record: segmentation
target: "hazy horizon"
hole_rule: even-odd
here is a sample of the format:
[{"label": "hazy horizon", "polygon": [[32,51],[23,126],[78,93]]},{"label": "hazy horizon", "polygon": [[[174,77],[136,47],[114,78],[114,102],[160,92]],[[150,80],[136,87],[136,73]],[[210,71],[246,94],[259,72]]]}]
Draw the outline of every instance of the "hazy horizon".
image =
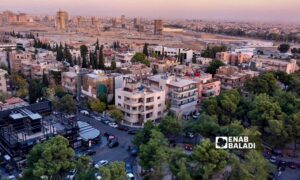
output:
[{"label": "hazy horizon", "polygon": [[240,2],[244,0],[184,0],[155,0],[149,0],[145,1],[141,0],[87,0],[50,0],[46,1],[36,0],[0,0],[1,6],[0,11],[8,10],[24,12],[31,14],[45,14],[54,15],[58,9],[62,9],[68,11],[71,16],[83,15],[88,16],[119,16],[122,14],[131,17],[159,18],[168,19],[199,19],[251,21],[259,21],[296,23],[300,23],[300,11],[298,10],[300,6],[300,0],[255,0]]}]

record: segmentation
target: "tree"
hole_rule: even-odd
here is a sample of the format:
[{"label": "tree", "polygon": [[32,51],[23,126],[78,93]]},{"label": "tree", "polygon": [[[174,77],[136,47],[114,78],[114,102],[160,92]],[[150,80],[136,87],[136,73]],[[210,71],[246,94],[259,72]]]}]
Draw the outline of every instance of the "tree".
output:
[{"label": "tree", "polygon": [[63,53],[64,57],[64,59],[71,65],[69,66],[73,66],[73,60],[72,55],[67,44],[65,44]]},{"label": "tree", "polygon": [[247,180],[258,179],[267,179],[268,174],[270,170],[269,169],[268,163],[264,158],[259,151],[253,150],[251,150],[247,152],[247,153],[244,160],[241,161],[241,160],[234,156],[232,158],[232,166],[233,168],[231,174],[229,178],[231,180],[238,180],[243,179]]},{"label": "tree", "polygon": [[194,178],[208,179],[215,173],[222,169],[226,166],[228,162],[227,161],[229,157],[229,155],[226,151],[218,149],[215,148],[215,145],[208,140],[203,140],[201,144],[196,146],[193,151],[192,158],[196,165],[196,171],[192,171],[194,172],[193,177],[194,175]]},{"label": "tree", "polygon": [[111,69],[114,70],[117,68],[116,63],[115,59],[114,61],[113,59],[111,62]]},{"label": "tree", "polygon": [[150,66],[150,61],[147,59],[145,54],[141,53],[137,53],[133,56],[132,61],[133,62],[138,62],[144,64],[148,66]]},{"label": "tree", "polygon": [[62,61],[64,58],[63,47],[61,43],[60,43],[59,47],[57,43],[56,46],[56,54],[57,52],[56,56],[57,54],[56,58],[58,61]]},{"label": "tree", "polygon": [[101,113],[106,109],[106,105],[105,103],[100,101],[101,100],[96,99],[98,100],[94,100],[90,102],[90,106],[93,111]]},{"label": "tree", "polygon": [[144,125],[144,129],[140,131],[138,131],[138,132],[134,137],[132,141],[133,144],[138,147],[143,144],[146,144],[149,140],[151,136],[152,131],[153,129],[157,129],[156,125],[155,127],[152,121],[147,121]]},{"label": "tree", "polygon": [[247,81],[245,85],[245,89],[253,94],[258,94],[265,93],[271,95],[279,89],[279,85],[278,87],[277,81],[273,73],[266,73],[262,75],[261,76],[252,78],[251,80]]},{"label": "tree", "polygon": [[253,125],[258,127],[264,138],[267,142],[276,147],[276,146],[280,146],[285,144],[288,140],[288,135],[286,131],[284,123],[284,118],[285,120],[286,116],[282,111],[278,103],[271,97],[265,94],[260,94],[254,98],[253,106],[253,110],[248,113],[248,117],[250,118],[251,122]]},{"label": "tree", "polygon": [[168,158],[168,153],[166,147],[167,143],[162,133],[154,129],[151,132],[150,138],[148,142],[140,146],[140,153],[138,154],[140,161],[140,165],[141,165],[143,169],[149,170],[149,169],[153,168],[155,172],[154,176],[160,176],[162,175],[162,171],[163,163],[167,162]]},{"label": "tree", "polygon": [[99,171],[103,180],[125,180],[126,178],[125,163],[123,162],[113,162],[109,164],[109,165],[101,167]]},{"label": "tree", "polygon": [[145,43],[143,49],[143,54],[147,57],[149,57],[148,47],[148,43]]},{"label": "tree", "polygon": [[99,53],[99,61],[98,68],[101,69],[105,69],[105,63],[104,60],[105,62],[103,52],[104,47],[105,46],[101,45]]},{"label": "tree", "polygon": [[73,160],[74,156],[74,151],[71,147],[70,149],[68,140],[61,136],[56,136],[43,143],[37,144],[33,148],[29,153],[27,159],[27,163],[25,168],[23,172],[24,179],[40,179],[41,176],[45,176],[50,179],[60,179],[69,171],[75,167]]},{"label": "tree", "polygon": [[208,46],[203,52],[201,55],[203,57],[215,59],[216,58],[216,54],[219,52],[223,52],[227,51],[227,47],[225,46],[218,46],[210,47]]},{"label": "tree", "polygon": [[176,174],[176,178],[179,180],[192,180],[189,170],[187,168],[187,162],[186,164],[187,160],[185,158],[181,158],[181,159],[178,160],[180,161],[175,162],[178,167],[178,172]]},{"label": "tree", "polygon": [[62,112],[69,113],[75,113],[76,111],[76,103],[73,98],[72,95],[66,94],[68,95],[66,95],[61,98],[59,104],[60,102],[60,109]]},{"label": "tree", "polygon": [[288,44],[280,44],[277,49],[279,49],[277,50],[281,52],[279,53],[284,53],[288,52],[289,48],[290,50],[290,45]]},{"label": "tree", "polygon": [[159,126],[160,131],[164,133],[164,134],[168,136],[169,135],[178,135],[180,133],[181,127],[179,121],[174,117],[170,116],[166,116],[161,122]]},{"label": "tree", "polygon": [[294,144],[294,150],[296,151],[297,140],[299,140],[300,138],[300,112],[293,114],[288,118],[287,118],[285,126],[286,126],[287,134],[288,132],[289,137]]},{"label": "tree", "polygon": [[42,83],[37,80],[33,80],[33,79],[29,81],[29,90],[28,88],[29,96],[29,102],[31,103],[35,103],[38,99],[42,97],[43,93],[42,95],[42,90],[44,86]]},{"label": "tree", "polygon": [[87,68],[87,58],[86,60],[87,57],[88,49],[86,45],[82,45],[80,46],[80,50],[82,61],[82,68]]},{"label": "tree", "polygon": [[56,89],[52,88],[43,87],[42,89],[42,93],[43,97],[47,98],[48,100],[53,101],[55,97],[55,90]]},{"label": "tree", "polygon": [[206,70],[206,73],[215,74],[216,74],[217,69],[220,67],[225,65],[222,61],[218,60],[213,60],[213,62],[212,60]]},{"label": "tree", "polygon": [[117,109],[112,109],[111,111],[110,109],[110,114],[112,118],[116,120],[117,122],[121,122],[122,118],[123,118],[123,114],[121,110]]}]

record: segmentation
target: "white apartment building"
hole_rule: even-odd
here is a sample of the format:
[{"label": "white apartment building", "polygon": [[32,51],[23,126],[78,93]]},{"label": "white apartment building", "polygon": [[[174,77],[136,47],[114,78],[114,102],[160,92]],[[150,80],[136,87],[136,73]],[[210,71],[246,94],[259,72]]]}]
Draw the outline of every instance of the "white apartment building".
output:
[{"label": "white apartment building", "polygon": [[132,58],[133,58],[133,57],[135,53],[133,52],[127,52],[125,53],[120,53],[116,54],[115,59],[116,61],[120,61],[122,63],[130,63]]},{"label": "white apartment building", "polygon": [[170,57],[176,57],[180,58],[181,57],[183,61],[187,62],[191,62],[194,54],[194,51],[190,49],[176,48],[160,46],[149,46],[149,49],[150,53],[154,53],[158,55],[162,55]]},{"label": "white apartment building", "polygon": [[129,78],[124,78],[123,87],[115,90],[115,106],[120,109],[123,113],[123,119],[122,123],[131,126],[136,126],[142,127],[146,121],[153,121],[162,117],[163,117],[165,109],[165,91],[158,88],[148,87],[143,85],[139,82],[133,79]]},{"label": "white apartment building", "polygon": [[156,75],[148,78],[149,86],[159,88],[166,91],[166,99],[170,101],[171,103],[171,111],[178,115],[188,115],[193,112],[196,111],[196,107],[198,99],[198,89],[197,82],[189,79],[182,79],[174,76],[160,75]]}]

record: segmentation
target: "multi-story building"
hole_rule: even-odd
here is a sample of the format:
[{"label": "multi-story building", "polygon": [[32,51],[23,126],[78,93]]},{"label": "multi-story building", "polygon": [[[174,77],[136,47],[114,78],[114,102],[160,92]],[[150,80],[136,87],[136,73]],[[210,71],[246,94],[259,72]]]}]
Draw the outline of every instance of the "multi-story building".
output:
[{"label": "multi-story building", "polygon": [[125,78],[123,87],[115,90],[116,97],[115,98],[115,106],[120,109],[123,113],[123,123],[132,126],[143,126],[145,122],[149,121],[153,121],[159,119],[164,116],[165,106],[165,91],[158,88],[149,87],[141,84],[141,83],[133,79],[129,78]]},{"label": "multi-story building", "polygon": [[20,51],[14,51],[10,53],[9,58],[10,67],[13,72],[20,72],[22,68],[22,62],[26,62],[24,61],[30,62],[32,59],[32,53]]},{"label": "multi-story building", "polygon": [[29,103],[20,98],[16,97],[11,97],[13,98],[6,99],[5,102],[0,102],[0,109],[1,111],[11,109],[22,107],[24,106],[28,106],[29,104]]},{"label": "multi-story building", "polygon": [[133,58],[134,54],[134,52],[128,52],[124,53],[119,53],[115,55],[115,59],[116,61],[120,61],[122,63],[130,63],[132,58]]},{"label": "multi-story building", "polygon": [[164,59],[155,59],[151,60],[151,62],[150,67],[158,73],[163,73],[172,72],[174,67],[178,65],[178,63],[176,59],[174,58],[166,58]]},{"label": "multi-story building", "polygon": [[67,92],[72,94],[76,94],[77,92],[78,86],[77,88],[78,81],[77,77],[79,72],[79,68],[78,67],[74,68],[67,72],[62,72],[61,78],[62,76],[61,82],[63,89]]},{"label": "multi-story building", "polygon": [[175,57],[180,61],[187,62],[191,62],[194,54],[194,51],[190,49],[180,48],[166,47],[158,45],[151,45],[153,46],[149,46],[149,51],[151,54],[155,54],[159,56],[170,57]]},{"label": "multi-story building", "polygon": [[193,112],[196,111],[196,107],[198,99],[198,89],[197,82],[189,79],[184,79],[173,76],[161,75],[155,75],[148,78],[148,82],[151,87],[161,88],[159,89],[164,90],[165,90],[166,94],[166,98],[170,103],[171,101],[171,110],[178,115],[188,115]]},{"label": "multi-story building", "polygon": [[57,12],[56,19],[56,26],[57,30],[65,30],[67,27],[67,22],[69,18],[68,13],[65,11],[61,11],[61,10]]},{"label": "multi-story building", "polygon": [[138,80],[146,79],[148,76],[152,75],[152,69],[147,66],[143,64],[133,64],[131,65],[120,69],[120,72],[123,74],[129,75]]},{"label": "multi-story building", "polygon": [[253,53],[252,55],[248,53],[236,52],[218,52],[216,55],[216,59],[223,61],[225,64],[236,65],[248,62],[252,59]]},{"label": "multi-story building", "polygon": [[257,70],[266,71],[280,71],[285,72],[289,74],[293,73],[298,70],[299,70],[299,66],[297,65],[297,61],[293,59],[289,60],[283,60],[267,59],[259,58],[255,58],[254,57],[253,62],[257,64],[256,65]]},{"label": "multi-story building", "polygon": [[82,84],[81,91],[82,95],[86,96],[91,99],[95,99],[102,95],[106,95],[113,94],[114,92],[114,78],[112,78],[108,76],[104,73],[105,72],[100,70],[96,70],[92,73],[90,73],[83,75],[82,80]]},{"label": "multi-story building", "polygon": [[7,81],[8,77],[7,79],[8,74],[7,71],[6,71],[2,69],[0,69],[0,91],[6,93],[7,91]]},{"label": "multi-story building", "polygon": [[155,19],[157,20],[154,20],[154,34],[157,35],[162,35],[163,29],[163,20],[159,19]]},{"label": "multi-story building", "polygon": [[200,103],[202,100],[207,98],[210,97],[218,96],[220,93],[221,88],[221,84],[220,80],[213,78],[211,74],[206,73],[202,72],[197,72],[192,75],[186,76],[183,78],[190,79],[197,82],[198,88],[198,98]]},{"label": "multi-story building", "polygon": [[250,79],[254,77],[259,75],[259,72],[248,70],[242,70],[235,66],[223,66],[218,69],[214,77],[217,79],[219,79],[221,82],[221,88],[224,89],[235,89],[243,87],[245,82]]}]

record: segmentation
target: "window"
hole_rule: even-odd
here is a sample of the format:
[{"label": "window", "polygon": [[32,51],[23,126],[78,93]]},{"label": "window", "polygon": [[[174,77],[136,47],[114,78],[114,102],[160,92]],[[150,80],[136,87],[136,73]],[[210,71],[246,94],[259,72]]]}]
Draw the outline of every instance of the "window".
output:
[{"label": "window", "polygon": [[121,99],[121,96],[118,96],[118,99]]},{"label": "window", "polygon": [[159,101],[160,97],[160,96],[158,96],[157,98]]},{"label": "window", "polygon": [[158,104],[158,107],[161,107],[161,104]]}]

